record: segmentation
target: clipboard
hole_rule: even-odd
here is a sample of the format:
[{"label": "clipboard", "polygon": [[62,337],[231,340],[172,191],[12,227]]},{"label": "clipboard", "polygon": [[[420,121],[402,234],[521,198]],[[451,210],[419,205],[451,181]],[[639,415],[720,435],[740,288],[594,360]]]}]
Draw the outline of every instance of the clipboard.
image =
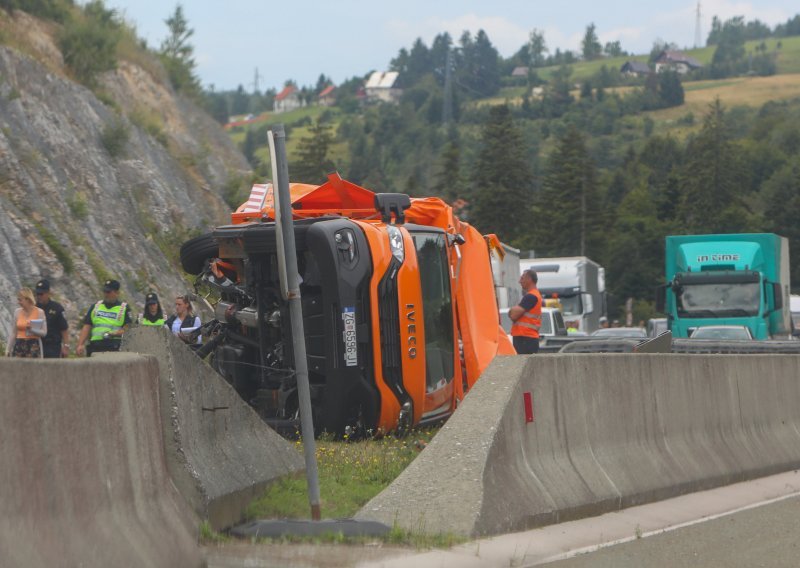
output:
[{"label": "clipboard", "polygon": [[29,319],[30,327],[30,332],[36,334],[41,334],[44,330],[45,320],[41,319]]}]

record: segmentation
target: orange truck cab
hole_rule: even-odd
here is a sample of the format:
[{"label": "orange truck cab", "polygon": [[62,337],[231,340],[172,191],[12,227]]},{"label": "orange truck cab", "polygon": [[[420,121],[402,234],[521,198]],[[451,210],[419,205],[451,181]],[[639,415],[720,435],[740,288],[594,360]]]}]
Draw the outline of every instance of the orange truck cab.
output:
[{"label": "orange truck cab", "polygon": [[[500,244],[494,235],[483,237],[473,227],[457,219],[449,206],[437,198],[411,199],[401,194],[376,194],[331,174],[324,185],[290,184],[305,337],[315,430],[336,435],[365,435],[402,430],[448,417],[495,355],[515,353],[499,323],[489,251]],[[205,343],[198,350],[265,419],[279,430],[295,431],[299,417],[288,305],[280,293],[274,208],[271,185],[254,186],[251,198],[232,215],[232,223],[184,243],[180,253],[184,270],[197,276],[197,291],[215,297],[215,318],[201,329]]]}]

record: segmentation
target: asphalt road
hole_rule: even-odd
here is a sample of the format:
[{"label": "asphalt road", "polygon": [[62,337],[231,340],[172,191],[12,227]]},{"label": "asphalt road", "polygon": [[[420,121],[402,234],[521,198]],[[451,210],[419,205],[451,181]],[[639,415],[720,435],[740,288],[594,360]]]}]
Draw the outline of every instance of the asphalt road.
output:
[{"label": "asphalt road", "polygon": [[552,568],[680,568],[684,567],[711,568],[800,568],[800,470],[781,474],[647,504],[599,516],[543,527],[538,529],[471,541],[445,550],[418,551],[375,543],[368,545],[259,544],[233,542],[207,547],[205,553],[209,568],[263,568],[275,566],[302,568],[342,568],[352,566],[363,568],[521,568],[536,566]]},{"label": "asphalt road", "polygon": [[733,567],[750,568],[762,567],[771,568],[795,568],[800,566],[800,496],[644,538],[582,554],[573,558],[541,565],[551,568],[637,568],[641,567],[656,568],[698,567],[709,568],[729,568]]}]

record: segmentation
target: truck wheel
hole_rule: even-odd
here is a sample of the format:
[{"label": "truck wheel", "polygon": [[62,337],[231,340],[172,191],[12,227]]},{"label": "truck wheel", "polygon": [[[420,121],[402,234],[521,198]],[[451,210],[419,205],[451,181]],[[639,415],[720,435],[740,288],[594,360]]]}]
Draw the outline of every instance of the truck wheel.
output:
[{"label": "truck wheel", "polygon": [[206,260],[218,256],[219,247],[211,233],[207,233],[186,241],[181,247],[180,252],[180,260],[184,271],[193,275],[198,275],[203,270]]}]

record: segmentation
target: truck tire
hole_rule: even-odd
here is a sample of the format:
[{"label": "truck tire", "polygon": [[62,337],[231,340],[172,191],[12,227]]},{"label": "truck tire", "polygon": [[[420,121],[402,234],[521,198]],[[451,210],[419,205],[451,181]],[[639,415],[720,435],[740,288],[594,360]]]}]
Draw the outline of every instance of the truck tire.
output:
[{"label": "truck tire", "polygon": [[180,252],[180,260],[184,271],[193,275],[198,275],[202,271],[207,259],[217,257],[219,248],[211,233],[207,233],[186,241],[181,247]]}]

